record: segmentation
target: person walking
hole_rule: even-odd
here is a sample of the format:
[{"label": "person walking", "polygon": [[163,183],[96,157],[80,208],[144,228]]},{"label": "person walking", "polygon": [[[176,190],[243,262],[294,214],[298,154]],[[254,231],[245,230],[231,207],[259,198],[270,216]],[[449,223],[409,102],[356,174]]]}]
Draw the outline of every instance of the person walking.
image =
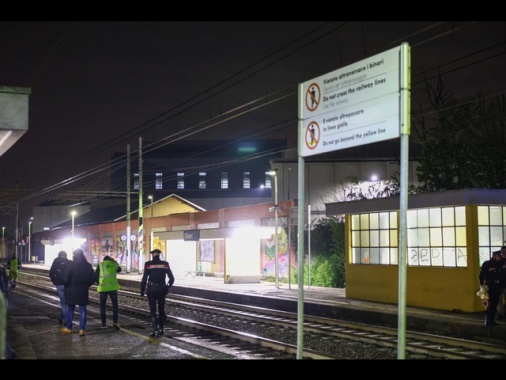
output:
[{"label": "person walking", "polygon": [[491,258],[482,264],[479,275],[479,279],[480,287],[485,287],[488,294],[488,301],[486,304],[486,309],[485,313],[486,317],[485,322],[485,326],[493,326],[497,325],[495,318],[502,288],[502,278],[501,255],[501,251],[494,251]]},{"label": "person walking", "polygon": [[0,263],[0,291],[5,297],[6,302],[7,302],[8,296],[8,292],[9,278],[7,273],[7,269],[4,265]]},{"label": "person walking", "polygon": [[97,267],[95,273],[95,281],[98,285],[96,290],[99,294],[100,303],[101,327],[103,329],[107,328],[106,321],[106,303],[108,298],[110,298],[113,309],[113,327],[119,329],[120,327],[118,321],[118,294],[117,292],[120,288],[116,274],[121,272],[121,266],[112,258],[108,255],[106,255],[101,263]]},{"label": "person walking", "polygon": [[502,246],[500,251],[501,253],[501,258],[500,263],[502,268],[503,280],[503,285],[500,296],[497,309],[498,313],[497,315],[497,319],[502,321],[506,320],[506,246]]},{"label": "person walking", "polygon": [[16,253],[13,253],[11,257],[7,263],[7,266],[9,270],[9,278],[10,286],[12,290],[16,290],[15,289],[17,285],[17,279],[19,274],[19,270],[21,267],[21,261],[17,258]]},{"label": "person walking", "polygon": [[[5,318],[5,320],[7,316],[8,304],[8,288],[9,280],[7,272],[7,268],[2,264],[0,262],[0,310],[5,312],[4,316],[1,312],[0,317]],[[5,359],[16,359],[17,354],[11,347],[8,343],[6,339],[4,339],[4,345],[3,358],[0,353],[0,360]],[[2,334],[0,331],[0,337]]]},{"label": "person walking", "polygon": [[79,325],[79,335],[84,337],[87,318],[87,306],[89,302],[89,287],[95,283],[95,273],[92,266],[87,260],[82,249],[79,248],[73,251],[73,259],[64,272],[63,281],[65,288],[65,294],[67,306],[66,321],[66,325],[61,328],[61,332],[71,334],[72,332],[72,326],[75,308],[76,305],[79,305],[80,318]]},{"label": "person walking", "polygon": [[[144,271],[140,290],[142,298],[146,292],[148,300],[152,330],[150,337],[157,337],[163,334],[166,320],[165,307],[165,298],[169,289],[173,284],[175,279],[168,262],[161,260],[160,256],[161,252],[158,248],[150,252],[152,256],[152,260],[146,262],[144,266]],[[168,284],[166,284],[166,276],[168,279]],[[158,319],[157,317],[158,310]]]},{"label": "person walking", "polygon": [[56,287],[57,294],[59,298],[61,307],[59,315],[58,320],[60,324],[65,324],[66,318],[67,306],[65,296],[65,286],[63,282],[63,276],[66,266],[71,260],[68,260],[66,251],[60,251],[55,259],[54,259],[49,272],[49,276],[52,282]]}]

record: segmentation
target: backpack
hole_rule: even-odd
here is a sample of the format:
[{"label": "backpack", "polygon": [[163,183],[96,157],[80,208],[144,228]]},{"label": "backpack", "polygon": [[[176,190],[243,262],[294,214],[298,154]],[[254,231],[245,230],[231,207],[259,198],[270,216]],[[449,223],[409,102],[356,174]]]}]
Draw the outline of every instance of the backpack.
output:
[{"label": "backpack", "polygon": [[62,262],[56,270],[55,278],[56,284],[63,284],[64,274],[64,272],[66,268],[66,264],[70,262],[68,260],[63,262]]}]

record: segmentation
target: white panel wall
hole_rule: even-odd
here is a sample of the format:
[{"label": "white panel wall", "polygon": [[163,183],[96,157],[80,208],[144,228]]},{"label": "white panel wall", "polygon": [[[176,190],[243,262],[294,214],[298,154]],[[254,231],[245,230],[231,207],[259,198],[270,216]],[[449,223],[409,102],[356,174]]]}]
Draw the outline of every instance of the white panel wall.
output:
[{"label": "white panel wall", "polygon": [[190,271],[195,271],[197,263],[196,256],[197,252],[196,241],[172,240],[166,240],[167,251],[164,256],[169,263],[172,271],[175,276],[185,276]]},{"label": "white panel wall", "polygon": [[257,235],[246,233],[235,238],[226,239],[226,272],[227,276],[259,276],[262,274],[260,268],[260,245]]}]

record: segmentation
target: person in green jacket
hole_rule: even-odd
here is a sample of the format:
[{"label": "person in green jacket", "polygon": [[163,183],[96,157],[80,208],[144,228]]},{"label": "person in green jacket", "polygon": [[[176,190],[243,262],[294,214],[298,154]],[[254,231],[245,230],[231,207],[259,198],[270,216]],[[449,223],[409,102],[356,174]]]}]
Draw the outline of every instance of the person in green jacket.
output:
[{"label": "person in green jacket", "polygon": [[110,298],[113,309],[113,327],[119,330],[120,326],[118,320],[118,296],[117,292],[120,288],[116,274],[121,272],[121,267],[114,259],[107,255],[106,255],[101,263],[97,266],[95,274],[97,285],[97,292],[99,293],[101,321],[101,328],[103,329],[107,328],[106,321],[106,303],[108,298]]},{"label": "person in green jacket", "polygon": [[19,259],[17,258],[16,253],[13,253],[12,256],[7,263],[7,266],[9,270],[9,280],[12,291],[16,288],[18,275],[19,275],[19,270],[21,267],[21,263]]}]

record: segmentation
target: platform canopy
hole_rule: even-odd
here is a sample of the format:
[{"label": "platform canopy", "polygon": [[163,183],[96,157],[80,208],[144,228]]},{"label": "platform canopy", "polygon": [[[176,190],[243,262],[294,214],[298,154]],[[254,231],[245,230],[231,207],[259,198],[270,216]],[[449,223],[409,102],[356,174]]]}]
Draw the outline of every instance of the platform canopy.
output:
[{"label": "platform canopy", "polygon": [[28,109],[29,111],[28,98],[32,91],[28,88],[16,87],[0,86],[0,157],[28,131]]}]

